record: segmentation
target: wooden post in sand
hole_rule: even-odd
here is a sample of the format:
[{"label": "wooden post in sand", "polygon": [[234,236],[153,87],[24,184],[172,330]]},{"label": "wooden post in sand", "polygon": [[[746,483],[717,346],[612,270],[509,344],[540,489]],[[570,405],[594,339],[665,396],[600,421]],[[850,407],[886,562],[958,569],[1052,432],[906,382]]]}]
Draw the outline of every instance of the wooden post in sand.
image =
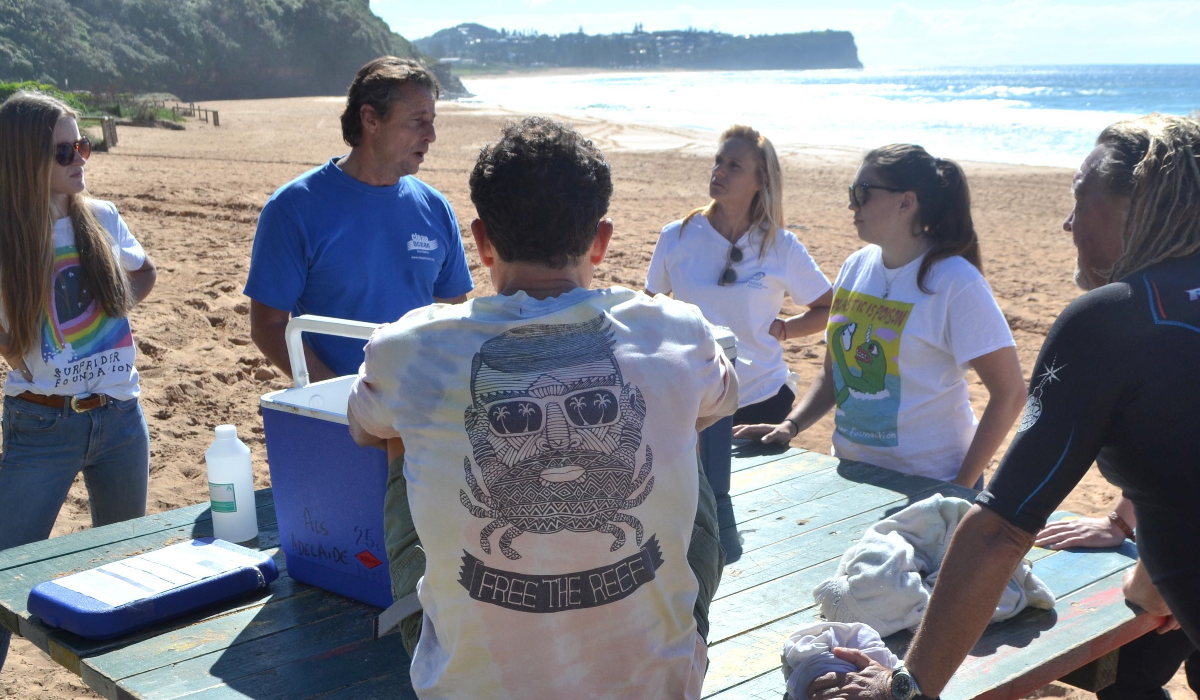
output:
[{"label": "wooden post in sand", "polygon": [[220,127],[219,118],[219,114],[217,110],[212,110],[212,122],[214,127]]},{"label": "wooden post in sand", "polygon": [[111,148],[117,145],[118,141],[117,131],[115,121],[112,117],[103,117],[101,120],[102,135],[107,149],[111,150]]}]

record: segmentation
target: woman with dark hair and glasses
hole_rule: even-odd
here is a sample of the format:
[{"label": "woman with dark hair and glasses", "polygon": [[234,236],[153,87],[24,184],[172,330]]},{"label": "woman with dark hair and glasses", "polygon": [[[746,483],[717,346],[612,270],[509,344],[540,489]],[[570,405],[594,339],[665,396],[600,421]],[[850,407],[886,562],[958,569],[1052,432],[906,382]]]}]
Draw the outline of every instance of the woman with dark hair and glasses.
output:
[{"label": "woman with dark hair and glasses", "polygon": [[[156,270],[111,203],[85,197],[84,165],[91,152],[91,142],[80,135],[74,111],[50,96],[22,91],[0,104],[0,353],[11,368],[4,385],[3,452],[0,456],[0,550],[47,538],[76,475],[83,471],[94,527],[146,515],[150,435],[138,401],[140,380],[134,367],[135,349],[127,316],[132,307],[146,297],[155,282]],[[8,651],[9,633],[0,633],[0,667]]]},{"label": "woman with dark hair and glasses", "polygon": [[[735,427],[735,437],[761,438],[765,442],[787,442],[835,407],[834,455],[980,489],[984,470],[1021,411],[1027,394],[1012,334],[984,276],[965,174],[955,162],[931,156],[918,145],[891,145],[868,152],[848,192],[858,236],[870,245],[849,256],[836,278],[826,337],[827,349],[824,367],[794,410],[782,422]],[[974,368],[991,396],[981,419],[972,411],[966,375]]]},{"label": "woman with dark hair and glasses", "polygon": [[[780,164],[770,141],[749,127],[736,125],[722,133],[709,180],[710,203],[663,228],[651,259],[645,285],[647,293],[671,293],[674,298],[695,304],[710,323],[731,328],[738,338],[739,409],[733,417],[734,423],[777,423],[786,417],[796,396],[787,383],[789,369],[783,358],[781,342],[818,332],[825,327],[831,295],[831,285],[795,234],[782,228],[784,221]],[[778,318],[786,294],[809,310],[790,318]]]}]

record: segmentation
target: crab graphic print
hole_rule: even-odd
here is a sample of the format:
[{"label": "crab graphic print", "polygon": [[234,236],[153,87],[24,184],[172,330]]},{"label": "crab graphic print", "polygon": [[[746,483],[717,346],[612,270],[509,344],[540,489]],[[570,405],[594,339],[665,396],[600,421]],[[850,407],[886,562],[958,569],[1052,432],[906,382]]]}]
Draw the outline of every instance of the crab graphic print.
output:
[{"label": "crab graphic print", "polygon": [[654,487],[652,450],[641,442],[647,406],[638,388],[625,382],[613,350],[613,338],[606,315],[577,324],[532,324],[512,329],[483,343],[471,364],[471,406],[465,410],[465,428],[474,454],[462,464],[466,489],[459,491],[460,504],[482,522],[477,543],[484,556],[495,562],[521,560],[521,547],[539,545],[533,540],[565,531],[606,533],[608,553],[628,552],[626,557],[589,571],[529,575],[497,569],[465,551],[460,583],[478,600],[529,612],[548,612],[601,605],[626,597],[653,577],[663,558],[654,535],[647,538],[641,521],[630,513],[648,499]]},{"label": "crab graphic print", "polygon": [[901,383],[897,361],[900,347],[900,339],[914,304],[885,299],[839,287],[835,293],[827,328],[827,345],[833,361],[833,374],[836,396],[836,431],[852,443],[874,446],[894,446],[899,444],[897,421],[901,398]]}]

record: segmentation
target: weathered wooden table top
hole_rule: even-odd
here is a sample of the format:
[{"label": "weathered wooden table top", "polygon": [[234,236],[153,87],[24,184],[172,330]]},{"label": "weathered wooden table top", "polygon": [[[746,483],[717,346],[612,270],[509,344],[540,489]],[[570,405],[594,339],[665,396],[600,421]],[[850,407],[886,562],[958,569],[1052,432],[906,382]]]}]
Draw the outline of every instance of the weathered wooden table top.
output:
[{"label": "weathered wooden table top", "polygon": [[[210,700],[245,697],[265,700],[411,698],[407,658],[397,633],[372,641],[372,620],[379,610],[294,581],[285,573],[270,490],[258,492],[259,548],[274,553],[282,573],[266,592],[119,640],[94,643],[44,626],[25,611],[28,592],[37,583],[194,537],[212,536],[207,503],[7,550],[0,554],[0,623],[36,644],[106,698]],[[794,449],[768,454],[735,449],[732,496],[745,551],[740,560],[727,566],[710,614],[710,665],[704,691],[706,698],[781,698],[785,683],[779,668],[782,643],[793,628],[816,619],[811,589],[833,573],[843,551],[874,522],[933,493],[971,497],[974,493],[956,486]],[[1036,549],[1031,552],[1035,573],[1052,589],[1059,602],[1052,611],[1027,610],[1014,619],[991,626],[943,696],[948,700],[972,697],[1017,698],[1145,632],[1154,624],[1125,605],[1119,589],[1122,572],[1134,563],[1136,549],[1128,542],[1117,549],[1057,552]],[[904,632],[886,640],[900,654],[909,639]]]}]

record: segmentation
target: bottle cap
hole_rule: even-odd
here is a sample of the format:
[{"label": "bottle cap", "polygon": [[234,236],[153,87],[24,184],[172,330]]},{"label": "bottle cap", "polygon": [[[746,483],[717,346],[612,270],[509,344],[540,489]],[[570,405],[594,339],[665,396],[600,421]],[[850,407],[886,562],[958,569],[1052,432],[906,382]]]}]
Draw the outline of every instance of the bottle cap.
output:
[{"label": "bottle cap", "polygon": [[216,439],[237,439],[237,431],[236,426],[228,424],[224,425],[220,425],[216,426],[215,431]]}]

